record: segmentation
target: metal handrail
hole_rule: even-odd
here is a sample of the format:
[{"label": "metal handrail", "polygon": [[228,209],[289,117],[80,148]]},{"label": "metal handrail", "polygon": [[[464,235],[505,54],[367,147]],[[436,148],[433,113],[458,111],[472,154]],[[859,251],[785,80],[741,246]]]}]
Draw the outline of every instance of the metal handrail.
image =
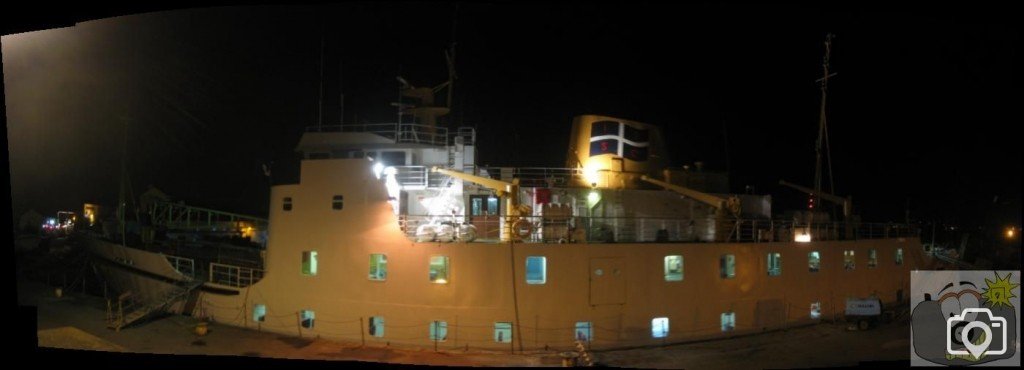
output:
[{"label": "metal handrail", "polygon": [[264,270],[238,266],[216,263],[211,261],[209,271],[209,282],[235,287],[246,287],[251,285],[260,280],[264,275]]},{"label": "metal handrail", "polygon": [[[532,232],[521,240],[525,242],[555,242],[571,240],[577,235],[572,233],[580,228],[584,239],[591,242],[629,243],[646,242],[709,242],[716,241],[746,243],[755,243],[781,241],[794,241],[798,234],[810,233],[812,241],[883,239],[918,237],[921,231],[909,225],[892,223],[852,223],[834,222],[809,224],[787,220],[753,219],[733,219],[717,220],[712,218],[624,217],[583,217],[579,216],[559,218],[539,216],[522,216],[514,218],[524,220],[530,224]],[[501,228],[507,222],[515,222],[512,218],[500,215],[458,216],[399,215],[399,226],[408,237],[415,237],[418,226],[431,223],[444,222],[455,224],[475,224],[477,241],[498,241]],[[725,239],[721,240],[719,234],[724,235]],[[715,228],[723,228],[717,233]]]}]

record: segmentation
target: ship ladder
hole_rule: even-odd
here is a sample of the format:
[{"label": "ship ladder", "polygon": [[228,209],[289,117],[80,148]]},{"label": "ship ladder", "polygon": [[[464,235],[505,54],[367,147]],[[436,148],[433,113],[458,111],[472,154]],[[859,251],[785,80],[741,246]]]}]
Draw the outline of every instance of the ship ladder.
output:
[{"label": "ship ladder", "polygon": [[180,285],[169,293],[151,303],[147,304],[134,298],[131,292],[127,292],[118,297],[116,313],[111,302],[108,302],[108,327],[117,331],[127,326],[158,313],[162,312],[169,306],[180,299],[185,297],[203,284],[203,280],[190,280],[186,285]]}]

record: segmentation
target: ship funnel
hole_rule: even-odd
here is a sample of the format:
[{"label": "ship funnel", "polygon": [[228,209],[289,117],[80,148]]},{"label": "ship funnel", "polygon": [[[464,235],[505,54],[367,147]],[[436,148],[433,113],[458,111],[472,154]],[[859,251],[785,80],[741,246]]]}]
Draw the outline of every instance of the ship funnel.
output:
[{"label": "ship funnel", "polygon": [[574,186],[617,189],[630,188],[640,188],[646,186],[638,179],[645,174],[656,178],[666,166],[663,140],[659,128],[649,124],[604,116],[590,115],[574,117],[570,138],[567,167],[581,169],[584,175],[574,179]]}]

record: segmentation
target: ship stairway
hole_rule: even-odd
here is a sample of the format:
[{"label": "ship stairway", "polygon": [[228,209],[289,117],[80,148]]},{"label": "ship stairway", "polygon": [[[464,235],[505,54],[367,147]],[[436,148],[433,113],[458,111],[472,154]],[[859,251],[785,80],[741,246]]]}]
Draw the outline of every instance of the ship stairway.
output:
[{"label": "ship stairway", "polygon": [[108,300],[107,320],[108,328],[118,330],[144,319],[163,312],[174,303],[181,299],[185,298],[204,283],[202,280],[196,279],[183,284],[179,285],[162,296],[151,301],[138,299],[130,291],[124,293],[119,296],[116,304]]}]

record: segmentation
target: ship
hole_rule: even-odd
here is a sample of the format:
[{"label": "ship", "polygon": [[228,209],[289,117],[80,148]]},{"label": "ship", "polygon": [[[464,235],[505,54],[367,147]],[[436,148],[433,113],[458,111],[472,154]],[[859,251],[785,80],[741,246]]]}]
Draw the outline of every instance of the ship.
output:
[{"label": "ship", "polygon": [[658,345],[737,336],[843,319],[847,300],[871,297],[889,311],[909,307],[910,272],[933,263],[922,248],[918,231],[908,225],[866,223],[853,216],[849,199],[794,185],[816,200],[831,201],[843,207],[842,218],[805,210],[786,218],[774,217],[771,195],[729,193],[728,175],[702,166],[669,167],[668,146],[658,125],[602,115],[579,115],[572,120],[564,168],[481,166],[477,160],[477,133],[474,127],[450,127],[437,123],[451,108],[434,102],[438,88],[413,86],[402,79],[399,122],[376,124],[315,125],[307,128],[295,149],[302,155],[298,182],[271,186],[267,219],[196,207],[154,197],[138,208],[143,215],[134,240],[125,229],[92,239],[88,247],[117,296],[111,296],[107,318],[111,328],[128,329],[161,312],[190,315],[221,324],[299,337],[314,337],[379,346],[508,351],[585,348],[608,349]]}]

